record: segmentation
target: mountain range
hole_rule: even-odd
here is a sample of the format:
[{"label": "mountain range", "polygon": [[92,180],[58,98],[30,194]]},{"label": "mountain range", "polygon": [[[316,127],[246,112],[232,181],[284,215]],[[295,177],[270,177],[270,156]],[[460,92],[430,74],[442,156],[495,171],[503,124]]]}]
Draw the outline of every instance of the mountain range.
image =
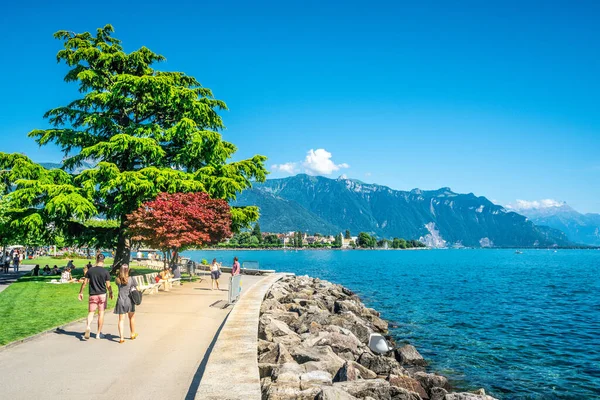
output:
[{"label": "mountain range", "polygon": [[292,177],[269,180],[241,193],[232,205],[258,205],[261,213],[260,223],[262,230],[272,232],[303,231],[336,234],[348,229],[354,234],[364,231],[379,237],[392,238],[418,239],[433,247],[536,247],[569,246],[574,244],[562,231],[550,227],[537,225],[524,216],[493,203],[486,198],[468,194],[455,193],[449,188],[427,191],[416,189],[409,191],[401,191],[375,184],[367,184],[356,180],[340,178],[336,179],[300,174]]},{"label": "mountain range", "polygon": [[545,207],[519,208],[515,208],[515,210],[529,218],[534,224],[548,226],[564,232],[571,241],[594,246],[600,246],[600,214],[581,214],[565,203]]}]

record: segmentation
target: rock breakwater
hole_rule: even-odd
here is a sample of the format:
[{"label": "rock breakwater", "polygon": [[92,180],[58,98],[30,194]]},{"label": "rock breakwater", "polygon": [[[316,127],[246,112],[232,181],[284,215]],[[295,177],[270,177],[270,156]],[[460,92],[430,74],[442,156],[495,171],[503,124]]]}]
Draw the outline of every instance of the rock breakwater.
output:
[{"label": "rock breakwater", "polygon": [[381,400],[496,400],[481,389],[475,393],[466,392],[453,393],[447,379],[443,376],[426,371],[426,362],[412,345],[397,346],[391,338],[386,336],[395,349],[384,354],[377,354],[367,346],[372,333],[388,334],[388,323],[382,319],[377,311],[366,307],[354,293],[342,286],[315,278],[290,276],[279,281],[272,286],[263,301],[260,311],[258,357],[262,396],[266,400],[285,400],[289,399],[312,400],[349,400],[354,399]]}]

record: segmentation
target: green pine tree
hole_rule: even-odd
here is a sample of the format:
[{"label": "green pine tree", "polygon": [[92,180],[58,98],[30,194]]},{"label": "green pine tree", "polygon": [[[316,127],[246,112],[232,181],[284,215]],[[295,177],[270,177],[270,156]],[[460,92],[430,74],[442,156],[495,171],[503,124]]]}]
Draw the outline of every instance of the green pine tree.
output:
[{"label": "green pine tree", "polygon": [[[53,109],[44,114],[53,128],[33,130],[29,135],[41,146],[53,143],[61,148],[65,156],[62,170],[46,170],[22,155],[0,153],[0,166],[3,180],[15,185],[15,190],[10,196],[14,212],[13,225],[42,234],[51,226],[72,238],[81,237],[83,232],[97,240],[108,240],[97,246],[117,246],[115,264],[129,261],[130,247],[125,216],[161,192],[207,192],[214,198],[233,200],[239,192],[251,186],[252,181],[265,181],[267,172],[264,166],[266,157],[258,155],[246,160],[230,162],[237,147],[221,138],[219,131],[225,127],[217,111],[228,109],[223,101],[215,99],[210,89],[202,87],[196,79],[181,72],[157,71],[154,66],[166,58],[144,47],[129,53],[124,51],[120,41],[112,36],[113,26],[107,25],[94,34],[59,31],[54,36],[65,44],[56,57],[70,68],[64,80],[78,84],[81,97],[65,105]],[[258,218],[258,209],[254,207],[232,208],[233,230],[246,227]],[[88,223],[96,215],[111,221],[110,226]],[[90,160],[95,166],[75,174],[65,172],[84,167]]]}]

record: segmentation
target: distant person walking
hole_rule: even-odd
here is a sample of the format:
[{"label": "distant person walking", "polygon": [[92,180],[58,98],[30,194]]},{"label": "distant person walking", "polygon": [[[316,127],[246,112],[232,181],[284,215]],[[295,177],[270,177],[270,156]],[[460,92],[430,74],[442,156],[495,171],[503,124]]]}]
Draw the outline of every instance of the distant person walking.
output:
[{"label": "distant person walking", "polygon": [[221,272],[220,265],[215,258],[212,262],[211,267],[211,290],[214,290],[215,283],[218,291],[219,290],[220,290],[218,279],[220,278]]},{"label": "distant person walking", "polygon": [[110,274],[104,267],[104,255],[100,252],[96,257],[96,265],[88,270],[86,274],[78,296],[79,300],[83,301],[83,291],[86,285],[89,284],[89,303],[86,329],[84,337],[86,339],[90,338],[91,325],[96,310],[98,310],[98,329],[96,335],[97,340],[103,338],[102,330],[104,319],[104,314],[107,304],[107,289],[111,300],[114,297],[110,283]]},{"label": "distant person walking", "polygon": [[119,273],[115,281],[119,289],[117,301],[114,313],[118,315],[118,329],[120,337],[119,343],[124,343],[124,320],[126,315],[129,317],[130,335],[131,340],[136,339],[138,335],[135,331],[135,304],[131,299],[130,295],[132,291],[137,290],[137,284],[135,280],[129,276],[129,267],[127,264],[123,264],[120,268]]},{"label": "distant person walking", "polygon": [[231,275],[234,276],[239,275],[241,271],[240,266],[240,264],[238,260],[238,257],[234,257],[234,261],[233,262]]},{"label": "distant person walking", "polygon": [[18,272],[19,270],[19,265],[21,260],[18,252],[15,252],[14,256],[13,257],[13,264],[14,272]]},{"label": "distant person walking", "polygon": [[6,252],[4,257],[2,261],[3,261],[3,269],[4,273],[8,273],[11,261],[11,258],[9,252]]}]

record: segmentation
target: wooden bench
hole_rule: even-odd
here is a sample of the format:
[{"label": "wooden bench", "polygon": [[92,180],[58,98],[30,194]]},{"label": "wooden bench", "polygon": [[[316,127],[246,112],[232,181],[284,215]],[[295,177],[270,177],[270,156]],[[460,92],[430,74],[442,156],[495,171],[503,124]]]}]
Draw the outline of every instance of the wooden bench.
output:
[{"label": "wooden bench", "polygon": [[158,292],[159,289],[162,284],[163,283],[156,283],[155,279],[158,274],[159,273],[152,273],[148,274],[143,275],[146,279],[147,285],[152,287],[152,291],[153,293]]}]

